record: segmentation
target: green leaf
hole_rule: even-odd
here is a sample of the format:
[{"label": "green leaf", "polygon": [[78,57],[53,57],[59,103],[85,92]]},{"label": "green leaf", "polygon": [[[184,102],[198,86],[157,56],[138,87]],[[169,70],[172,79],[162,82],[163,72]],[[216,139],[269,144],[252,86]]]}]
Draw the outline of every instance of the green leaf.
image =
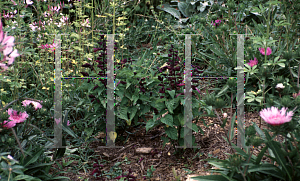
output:
[{"label": "green leaf", "polygon": [[132,97],[133,101],[134,106],[139,98],[139,95],[138,94],[134,94]]},{"label": "green leaf", "polygon": [[128,107],[124,107],[126,106],[122,107],[124,106],[120,107],[119,112],[119,114],[117,116],[122,119],[124,120],[128,120],[127,111],[128,113]]},{"label": "green leaf", "polygon": [[153,126],[154,128],[155,123],[154,119],[151,119],[147,121],[146,125],[146,129],[147,133],[149,129],[150,130]]},{"label": "green leaf", "polygon": [[180,19],[180,12],[174,8],[173,8],[168,4],[164,4],[160,5],[156,7],[157,9],[165,11],[169,13],[178,19]]},{"label": "green leaf", "polygon": [[38,178],[27,175],[19,175],[15,177],[14,180],[19,180],[34,181],[42,181]]},{"label": "green leaf", "polygon": [[77,34],[76,33],[72,33],[70,37],[70,38],[74,37],[78,39],[80,39],[80,36]]},{"label": "green leaf", "polygon": [[146,102],[150,102],[149,99],[149,97],[142,94],[140,94],[139,97],[139,99]]},{"label": "green leaf", "polygon": [[189,12],[188,14],[186,10],[188,9],[188,4],[184,2],[178,2],[178,7],[180,11],[185,17],[189,17],[190,16]]},{"label": "green leaf", "polygon": [[227,181],[229,180],[224,177],[225,176],[219,175],[208,175],[206,176],[200,176],[192,177],[190,178],[194,180],[209,181]]},{"label": "green leaf", "polygon": [[286,166],[286,161],[284,157],[284,154],[277,143],[275,141],[271,140],[271,138],[267,131],[265,130],[264,129],[265,133],[265,134],[267,138],[268,142],[266,142],[266,143],[273,152],[273,153],[275,156],[277,163],[282,166],[285,174],[286,172],[287,176],[288,174],[289,180],[292,180],[292,178],[289,171]]},{"label": "green leaf", "polygon": [[134,107],[130,107],[128,110],[128,111],[130,114],[130,119],[129,117],[130,121],[134,118],[135,114],[136,116],[137,108],[135,106]]},{"label": "green leaf", "polygon": [[173,113],[174,99],[167,101],[165,101],[165,104],[171,114],[173,114]]},{"label": "green leaf", "polygon": [[27,156],[24,162],[23,166],[26,167],[31,164],[36,162],[41,155],[42,155],[44,150],[42,149],[44,148],[40,148],[39,150],[32,154],[34,156],[28,155]]},{"label": "green leaf", "polygon": [[219,97],[223,95],[229,87],[227,84],[222,88],[222,90],[215,96],[218,97]]},{"label": "green leaf", "polygon": [[194,123],[192,123],[192,129],[194,132],[198,132],[199,131],[198,126]]},{"label": "green leaf", "polygon": [[169,91],[168,89],[167,91],[170,95],[172,98],[173,100],[175,95],[175,90]]},{"label": "green leaf", "polygon": [[146,105],[142,104],[141,107],[141,115],[142,115],[149,112],[151,107],[148,105]]},{"label": "green leaf", "polygon": [[132,95],[133,96],[130,92],[126,91],[125,94],[126,97],[130,99],[130,101],[133,101]]},{"label": "green leaf", "polygon": [[74,131],[69,128],[71,127],[66,127],[63,125],[62,124],[62,129],[68,133],[70,135],[75,138],[79,137],[73,132]]},{"label": "green leaf", "polygon": [[253,102],[255,100],[252,98],[250,99],[248,99],[247,102]]},{"label": "green leaf", "polygon": [[181,113],[177,115],[177,119],[179,120],[181,126],[184,126],[184,115]]},{"label": "green leaf", "polygon": [[165,137],[161,137],[161,138],[163,141],[163,149],[166,144],[167,143],[169,142],[169,138]]},{"label": "green leaf", "polygon": [[166,116],[161,118],[161,122],[167,124],[165,125],[173,126],[173,116],[169,114],[166,114],[168,115],[164,115]]},{"label": "green leaf", "polygon": [[[265,146],[261,151],[257,157],[256,162],[255,164],[258,165],[261,161],[262,158],[264,154],[268,148],[268,146]],[[250,172],[249,169],[248,172]]]},{"label": "green leaf", "polygon": [[177,129],[173,127],[167,127],[166,126],[165,131],[168,137],[174,140],[177,140]]},{"label": "green leaf", "polygon": [[298,76],[291,68],[290,70],[291,72],[295,78],[298,78]]},{"label": "green leaf", "polygon": [[285,67],[285,64],[283,63],[278,63],[279,66],[284,67]]},{"label": "green leaf", "polygon": [[128,89],[128,87],[132,84],[128,81],[127,80],[126,89]]},{"label": "green leaf", "polygon": [[162,102],[160,102],[153,105],[156,105],[152,107],[154,107],[159,111],[160,111],[166,108],[165,104]]}]

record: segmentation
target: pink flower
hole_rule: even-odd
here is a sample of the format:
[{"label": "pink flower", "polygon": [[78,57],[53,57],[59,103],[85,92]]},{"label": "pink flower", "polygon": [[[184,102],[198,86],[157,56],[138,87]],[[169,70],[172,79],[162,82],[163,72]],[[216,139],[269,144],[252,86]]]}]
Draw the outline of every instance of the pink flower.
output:
[{"label": "pink flower", "polygon": [[8,129],[13,127],[16,126],[16,122],[14,121],[5,121],[2,123],[3,127],[4,127]]},{"label": "pink flower", "polygon": [[300,91],[297,93],[293,93],[293,98],[295,99],[300,95]]},{"label": "pink flower", "polygon": [[6,64],[0,63],[0,68],[1,66],[3,70],[4,69],[5,72],[8,68],[8,66]]},{"label": "pink flower", "polygon": [[10,65],[14,62],[14,58],[15,58],[20,55],[17,53],[17,50],[14,50],[10,55],[8,62],[8,65]]},{"label": "pink flower", "polygon": [[43,108],[42,107],[42,105],[38,102],[27,100],[23,100],[25,101],[22,101],[24,107],[26,107],[31,104],[34,106],[35,110]]},{"label": "pink flower", "polygon": [[54,43],[54,39],[53,41],[53,44],[49,44],[41,45],[40,48],[44,49],[48,49],[49,48],[53,50],[51,51],[54,51],[56,46],[58,45]]},{"label": "pink flower", "polygon": [[6,46],[5,45],[9,47],[12,46],[14,46],[14,37],[12,36],[7,36],[7,32],[3,38],[3,31],[2,33],[2,37],[0,33],[0,41],[2,46]]},{"label": "pink flower", "polygon": [[221,20],[215,20],[215,22],[214,24],[212,20],[211,24],[214,26],[216,26],[220,24],[221,22]]},{"label": "pink flower", "polygon": [[[269,55],[273,52],[272,51],[270,47],[267,47],[267,52],[266,50],[267,54],[268,55]],[[263,48],[259,48],[260,53],[263,55],[265,55],[265,49]]]},{"label": "pink flower", "polygon": [[271,125],[276,126],[283,124],[287,122],[290,122],[294,113],[291,111],[286,114],[286,112],[287,108],[282,108],[279,112],[278,108],[274,107],[271,107],[271,110],[270,108],[264,109],[261,112],[260,110],[260,115],[267,123]]},{"label": "pink flower", "polygon": [[17,111],[10,108],[7,110],[7,111],[10,116],[8,119],[15,122],[16,123],[21,123],[25,121],[28,117],[28,113],[27,115],[26,111],[23,113],[20,112],[18,115]]},{"label": "pink flower", "polygon": [[12,51],[13,50],[12,46],[7,47],[6,45],[5,48],[3,51],[3,55],[5,56],[9,55]]},{"label": "pink flower", "polygon": [[247,64],[251,66],[252,68],[253,66],[258,64],[258,62],[257,58],[254,58],[254,60],[250,60]]},{"label": "pink flower", "polygon": [[82,26],[91,27],[89,24],[89,22],[88,17],[85,21],[84,19],[82,25],[81,23]]},{"label": "pink flower", "polygon": [[14,0],[10,0],[15,4],[13,5],[17,5],[15,1]]},{"label": "pink flower", "polygon": [[197,92],[200,94],[201,93],[199,89],[196,87]]},{"label": "pink flower", "polygon": [[67,126],[70,126],[70,121],[68,120],[67,122]]},{"label": "pink flower", "polygon": [[59,12],[60,8],[59,6],[55,6],[53,7],[52,5],[51,10],[52,11],[54,11]]}]

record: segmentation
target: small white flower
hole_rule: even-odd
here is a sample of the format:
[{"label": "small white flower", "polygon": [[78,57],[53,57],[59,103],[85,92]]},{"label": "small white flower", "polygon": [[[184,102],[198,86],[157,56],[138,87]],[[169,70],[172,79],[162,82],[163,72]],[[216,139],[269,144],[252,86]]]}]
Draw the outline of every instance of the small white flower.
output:
[{"label": "small white flower", "polygon": [[[26,4],[28,5],[32,5],[33,3],[34,2],[30,0],[26,0]],[[24,4],[25,2],[25,0],[24,0]]]},{"label": "small white flower", "polygon": [[276,88],[279,88],[282,89],[286,87],[282,85],[284,84],[280,83],[276,85]]},{"label": "small white flower", "polygon": [[14,158],[10,155],[7,156],[7,158],[11,159],[9,160],[14,160]]},{"label": "small white flower", "polygon": [[223,117],[226,118],[227,118],[227,113],[223,113]]}]

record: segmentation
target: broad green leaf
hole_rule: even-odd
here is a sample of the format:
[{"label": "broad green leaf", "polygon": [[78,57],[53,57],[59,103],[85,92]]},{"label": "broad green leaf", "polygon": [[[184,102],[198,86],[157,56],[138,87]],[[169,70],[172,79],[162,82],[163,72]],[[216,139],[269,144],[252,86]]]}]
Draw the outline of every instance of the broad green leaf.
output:
[{"label": "broad green leaf", "polygon": [[253,102],[255,100],[252,98],[250,99],[248,99],[247,102]]},{"label": "broad green leaf", "polygon": [[151,107],[148,105],[146,105],[142,104],[141,107],[141,113],[142,115],[149,112]]},{"label": "broad green leaf", "polygon": [[177,140],[177,136],[178,132],[177,134],[177,129],[173,127],[167,127],[166,126],[165,131],[168,137],[174,140]]},{"label": "broad green leaf", "polygon": [[178,7],[180,11],[185,17],[189,17],[189,14],[187,13],[186,12],[187,7],[188,9],[188,4],[184,2],[178,2]]},{"label": "broad green leaf", "polygon": [[173,116],[169,114],[166,114],[168,115],[164,115],[166,116],[161,118],[161,122],[167,124],[165,125],[173,126]]},{"label": "broad green leaf", "polygon": [[133,104],[136,104],[137,100],[139,99],[139,95],[138,94],[134,94],[132,97],[133,101]]},{"label": "broad green leaf", "polygon": [[156,7],[157,9],[165,11],[169,13],[178,19],[180,19],[180,13],[178,9],[177,11],[174,7],[173,9],[169,4],[164,4],[160,5]]},{"label": "broad green leaf", "polygon": [[172,98],[173,100],[175,95],[175,90],[169,91],[168,89],[167,91],[170,95]]},{"label": "broad green leaf", "polygon": [[124,120],[128,120],[127,111],[128,113],[128,107],[122,106],[121,108],[120,106],[119,113],[117,116],[122,119]]},{"label": "broad green leaf", "polygon": [[128,110],[128,111],[130,114],[130,119],[129,117],[130,121],[134,118],[135,114],[136,116],[137,109],[135,105],[134,107],[130,107]]},{"label": "broad green leaf", "polygon": [[[146,126],[146,131],[148,132],[155,124],[154,119],[151,119],[147,121]],[[156,120],[156,119],[155,118],[155,120]]]},{"label": "broad green leaf", "polygon": [[165,100],[165,104],[171,114],[173,114],[173,111],[174,99],[166,101]]}]

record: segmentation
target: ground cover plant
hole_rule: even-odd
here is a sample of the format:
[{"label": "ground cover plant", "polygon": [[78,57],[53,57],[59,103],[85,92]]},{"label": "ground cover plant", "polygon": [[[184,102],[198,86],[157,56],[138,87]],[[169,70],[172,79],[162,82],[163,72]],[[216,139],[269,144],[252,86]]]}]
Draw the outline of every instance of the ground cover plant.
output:
[{"label": "ground cover plant", "polygon": [[[299,180],[299,117],[300,97],[299,78],[300,74],[299,63],[300,56],[299,37],[299,1],[272,1],[260,0],[239,2],[235,1],[210,1],[198,0],[192,1],[104,0],[100,2],[93,0],[44,0],[29,0],[23,1],[12,0],[0,2],[0,130],[0,179],[7,180],[183,180],[190,174],[201,174],[193,180]],[[245,113],[257,114],[257,121],[246,120],[245,134],[247,149],[236,147],[235,134],[237,81],[228,77],[237,77],[237,36],[231,34],[245,34],[244,53],[245,61],[244,65],[245,79],[244,86]],[[192,90],[192,127],[193,133],[192,145],[201,148],[176,148],[184,145],[184,122],[185,84],[184,80],[185,56],[185,37],[179,34],[198,34],[192,36]],[[106,134],[107,85],[107,54],[108,38],[107,34],[115,34],[114,39],[115,119],[116,123],[115,132]],[[55,55],[58,45],[55,41],[55,34],[68,34],[61,36],[61,53],[62,85],[62,119],[54,119],[54,85]],[[65,148],[47,148],[54,144],[54,124],[62,125]],[[108,138],[114,138],[117,146],[125,146],[121,149],[111,148],[102,148]],[[213,81],[208,77],[218,77]],[[208,81],[198,77],[207,77]]]}]

